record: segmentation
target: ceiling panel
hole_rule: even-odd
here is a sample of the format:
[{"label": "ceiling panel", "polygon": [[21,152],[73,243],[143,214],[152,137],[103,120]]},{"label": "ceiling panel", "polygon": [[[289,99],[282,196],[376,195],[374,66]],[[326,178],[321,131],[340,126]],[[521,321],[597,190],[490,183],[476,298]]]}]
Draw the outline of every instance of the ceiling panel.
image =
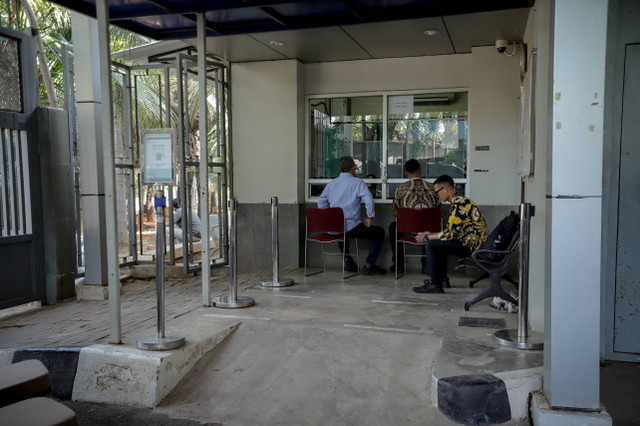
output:
[{"label": "ceiling panel", "polygon": [[[243,62],[264,61],[288,59],[286,56],[264,44],[247,35],[233,35],[235,36],[215,37],[208,37],[206,44],[207,52],[231,62]],[[197,44],[195,39],[189,39],[188,42],[195,47]]]},{"label": "ceiling panel", "polygon": [[[112,23],[159,40],[195,37],[196,12],[204,12],[209,36],[224,36],[284,30],[294,30],[382,22],[399,20],[445,16],[515,8],[531,7],[535,0],[458,0],[454,1],[438,0],[294,0],[288,1],[270,0],[109,0],[110,19]],[[96,13],[96,0],[52,0],[59,4],[92,16]]]},{"label": "ceiling panel", "polygon": [[[505,39],[521,43],[530,9],[525,8],[439,17],[423,18],[341,26],[232,35],[207,38],[207,51],[231,62],[244,62],[295,59],[307,63],[422,56],[470,53],[473,46],[493,46],[496,39]],[[433,37],[423,34],[426,29],[437,29],[441,32]],[[153,45],[148,56],[158,54],[158,45]],[[135,55],[142,58],[144,48],[137,48]],[[195,38],[185,38],[191,46],[196,46]],[[272,41],[283,42],[283,46],[271,45]],[[175,45],[168,43],[167,51],[173,50]]]},{"label": "ceiling panel", "polygon": [[521,43],[523,38],[529,12],[529,8],[515,9],[460,15],[447,16],[443,17],[445,23],[451,36],[456,53],[471,53],[471,47],[494,45],[497,39],[504,39]]},{"label": "ceiling panel", "polygon": [[[394,21],[379,23],[346,26],[342,28],[374,58],[384,58],[441,55],[454,53],[450,40],[441,17],[410,20]],[[441,32],[433,36],[428,36],[423,33],[428,29],[436,29]]]},{"label": "ceiling panel", "polygon": [[372,58],[340,27],[329,27],[312,29],[253,34],[250,36],[267,45],[272,41],[284,42],[284,46],[273,46],[274,49],[289,58],[296,58],[305,63],[340,61]]}]

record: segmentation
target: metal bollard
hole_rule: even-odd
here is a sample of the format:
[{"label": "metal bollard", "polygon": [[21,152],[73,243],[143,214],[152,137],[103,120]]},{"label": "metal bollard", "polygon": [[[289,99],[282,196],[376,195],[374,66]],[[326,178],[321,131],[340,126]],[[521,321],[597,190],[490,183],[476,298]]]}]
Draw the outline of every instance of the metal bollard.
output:
[{"label": "metal bollard", "polygon": [[279,278],[279,248],[278,225],[278,198],[274,195],[271,200],[272,231],[272,248],[273,270],[273,279],[271,280],[266,279],[260,280],[260,284],[265,287],[282,287],[294,285],[293,279],[289,278]]},{"label": "metal bollard", "polygon": [[162,188],[158,187],[154,194],[154,205],[156,212],[156,280],[157,302],[157,335],[154,337],[145,337],[137,339],[137,347],[141,349],[150,350],[164,350],[177,348],[185,345],[185,336],[179,333],[175,333],[167,336],[165,335],[164,306],[164,272],[165,220],[164,209],[166,205],[166,200]]},{"label": "metal bollard", "polygon": [[518,312],[518,329],[506,329],[497,331],[494,335],[497,341],[502,345],[519,349],[535,350],[539,350],[543,348],[543,334],[536,332],[529,332],[528,327],[528,288],[529,266],[529,251],[530,219],[535,213],[534,207],[529,203],[522,203],[520,207],[520,224],[519,289]]},{"label": "metal bollard", "polygon": [[255,301],[253,298],[246,296],[237,297],[237,265],[236,254],[237,256],[236,233],[236,218],[237,200],[231,198],[229,201],[230,216],[229,231],[229,259],[230,281],[230,289],[229,296],[220,296],[213,299],[213,306],[224,308],[239,308],[248,307],[254,305]]}]

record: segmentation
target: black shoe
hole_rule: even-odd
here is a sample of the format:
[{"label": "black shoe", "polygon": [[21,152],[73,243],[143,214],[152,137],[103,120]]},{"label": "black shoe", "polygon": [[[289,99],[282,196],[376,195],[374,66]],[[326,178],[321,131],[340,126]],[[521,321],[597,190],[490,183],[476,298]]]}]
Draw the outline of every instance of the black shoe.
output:
[{"label": "black shoe", "polygon": [[385,270],[381,268],[374,264],[375,265],[369,266],[364,266],[362,270],[362,274],[365,275],[383,275],[387,272]]},{"label": "black shoe", "polygon": [[[405,269],[404,266],[398,265],[398,273],[405,273]],[[394,264],[390,266],[389,271],[395,273],[396,269],[394,268],[396,268],[395,264]]]},{"label": "black shoe", "polygon": [[445,277],[443,280],[443,287],[446,288],[451,288],[450,282],[448,277]]},{"label": "black shoe", "polygon": [[435,284],[432,280],[425,280],[423,286],[417,287],[413,287],[413,291],[417,293],[444,293],[444,291],[441,285],[439,285]]},{"label": "black shoe", "polygon": [[358,272],[358,267],[355,263],[351,258],[346,258],[344,263],[344,267],[345,271],[353,273]]}]

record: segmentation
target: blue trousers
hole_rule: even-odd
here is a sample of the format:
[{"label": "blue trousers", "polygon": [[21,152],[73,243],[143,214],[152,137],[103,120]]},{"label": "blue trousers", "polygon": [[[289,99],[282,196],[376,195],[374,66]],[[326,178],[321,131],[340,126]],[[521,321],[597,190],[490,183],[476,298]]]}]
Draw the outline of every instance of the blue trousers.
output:
[{"label": "blue trousers", "polygon": [[463,257],[467,257],[471,255],[471,251],[458,240],[442,241],[444,240],[428,240],[426,252],[427,260],[427,266],[428,274],[435,283],[441,283],[444,278],[447,277],[447,258],[449,254]]},{"label": "blue trousers", "polygon": [[[374,226],[366,227],[362,222],[346,233],[347,237],[371,240],[369,247],[368,257],[365,260],[365,265],[370,266],[374,265],[377,262],[384,239],[385,235],[385,231],[382,227]],[[347,242],[346,253],[349,254],[349,250],[348,241]],[[343,250],[342,243],[339,243],[340,250]]]}]

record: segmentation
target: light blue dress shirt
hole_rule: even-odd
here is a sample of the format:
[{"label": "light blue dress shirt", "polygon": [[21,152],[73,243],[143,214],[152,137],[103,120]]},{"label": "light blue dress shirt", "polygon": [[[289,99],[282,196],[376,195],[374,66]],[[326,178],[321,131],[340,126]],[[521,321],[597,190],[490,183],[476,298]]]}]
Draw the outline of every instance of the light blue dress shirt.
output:
[{"label": "light blue dress shirt", "polygon": [[366,209],[367,217],[372,218],[375,216],[374,201],[369,189],[363,181],[347,172],[343,172],[326,186],[318,200],[318,207],[322,208],[329,207],[339,207],[343,209],[346,223],[346,230],[349,231],[361,223],[360,216],[361,202],[364,201]]}]

